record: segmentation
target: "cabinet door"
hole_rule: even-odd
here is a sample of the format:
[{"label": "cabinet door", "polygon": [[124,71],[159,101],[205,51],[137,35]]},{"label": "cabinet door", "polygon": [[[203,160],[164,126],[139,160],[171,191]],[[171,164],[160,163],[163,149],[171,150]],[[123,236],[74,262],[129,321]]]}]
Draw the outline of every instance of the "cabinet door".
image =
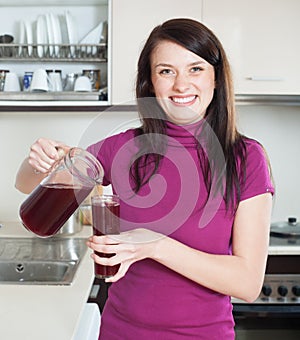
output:
[{"label": "cabinet door", "polygon": [[299,80],[300,76],[300,65],[299,61],[300,47],[299,41],[300,25],[299,17],[300,9],[300,0],[253,0],[249,1],[231,0],[222,1],[218,0],[203,0],[203,22],[214,31],[221,41],[230,59],[234,75],[235,85],[235,93],[240,94],[300,94]]},{"label": "cabinet door", "polygon": [[112,104],[127,104],[134,99],[135,89],[135,81],[138,56],[149,34],[155,26],[170,18],[181,17],[189,17],[201,21],[202,0],[188,0],[188,4],[181,0],[112,0],[111,24],[112,30],[112,49],[111,53],[112,57]]}]

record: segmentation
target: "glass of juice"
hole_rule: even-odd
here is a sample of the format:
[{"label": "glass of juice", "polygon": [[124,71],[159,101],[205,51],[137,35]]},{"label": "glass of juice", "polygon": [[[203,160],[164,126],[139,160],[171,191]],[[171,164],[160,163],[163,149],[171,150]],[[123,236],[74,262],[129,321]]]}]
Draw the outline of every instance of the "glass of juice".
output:
[{"label": "glass of juice", "polygon": [[[92,206],[93,233],[93,234],[97,236],[108,235],[116,235],[120,233],[120,205],[119,196],[114,194],[108,194],[104,195],[100,195],[92,196],[91,200]],[[110,277],[115,275],[119,268],[120,264],[112,266],[106,266],[95,263],[95,277],[102,279]],[[114,253],[103,253],[95,251],[95,254],[101,257],[111,257],[115,255]]]}]

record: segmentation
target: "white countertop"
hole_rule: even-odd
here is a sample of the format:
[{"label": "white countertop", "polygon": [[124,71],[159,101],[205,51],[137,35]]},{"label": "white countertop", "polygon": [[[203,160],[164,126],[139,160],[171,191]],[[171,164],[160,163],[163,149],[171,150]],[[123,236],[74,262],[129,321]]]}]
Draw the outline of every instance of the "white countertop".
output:
[{"label": "white countertop", "polygon": [[[93,262],[90,258],[90,250],[88,250],[79,266],[72,284],[67,286],[17,285],[0,284],[0,340],[72,340],[91,289],[94,278]],[[0,229],[0,237],[34,237],[19,222],[12,222],[10,223],[2,223],[3,225]],[[93,233],[90,227],[84,226],[82,231],[74,236],[86,238]]]}]

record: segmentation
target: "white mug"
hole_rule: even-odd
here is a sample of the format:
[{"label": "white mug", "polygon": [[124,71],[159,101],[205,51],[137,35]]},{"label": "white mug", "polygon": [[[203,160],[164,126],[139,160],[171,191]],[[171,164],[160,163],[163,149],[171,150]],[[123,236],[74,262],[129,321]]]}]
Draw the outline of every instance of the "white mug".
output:
[{"label": "white mug", "polygon": [[19,78],[17,74],[13,72],[7,72],[5,77],[4,90],[6,92],[17,92],[21,91]]},{"label": "white mug", "polygon": [[48,75],[49,88],[51,91],[58,92],[62,91],[62,83],[61,74],[58,72],[49,72]]},{"label": "white mug", "polygon": [[92,85],[90,79],[86,76],[80,76],[76,79],[74,87],[74,91],[79,92],[88,92],[92,91]]},{"label": "white mug", "polygon": [[49,91],[48,80],[48,76],[46,70],[42,69],[38,69],[34,71],[33,74],[30,87],[30,91],[40,91],[44,92]]}]

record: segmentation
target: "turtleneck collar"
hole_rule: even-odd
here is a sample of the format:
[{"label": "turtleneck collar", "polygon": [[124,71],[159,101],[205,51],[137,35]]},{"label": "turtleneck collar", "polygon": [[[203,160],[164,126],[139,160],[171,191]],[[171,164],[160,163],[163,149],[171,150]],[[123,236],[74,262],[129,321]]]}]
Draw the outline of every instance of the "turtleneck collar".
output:
[{"label": "turtleneck collar", "polygon": [[[166,132],[169,138],[168,141],[168,145],[174,145],[172,146],[178,145],[178,142],[186,147],[195,147],[198,143],[196,136],[199,136],[199,134],[202,128],[203,124],[203,119],[199,121],[191,124],[183,125],[177,125],[169,121],[166,121]],[[173,139],[173,144],[172,142]]]}]

